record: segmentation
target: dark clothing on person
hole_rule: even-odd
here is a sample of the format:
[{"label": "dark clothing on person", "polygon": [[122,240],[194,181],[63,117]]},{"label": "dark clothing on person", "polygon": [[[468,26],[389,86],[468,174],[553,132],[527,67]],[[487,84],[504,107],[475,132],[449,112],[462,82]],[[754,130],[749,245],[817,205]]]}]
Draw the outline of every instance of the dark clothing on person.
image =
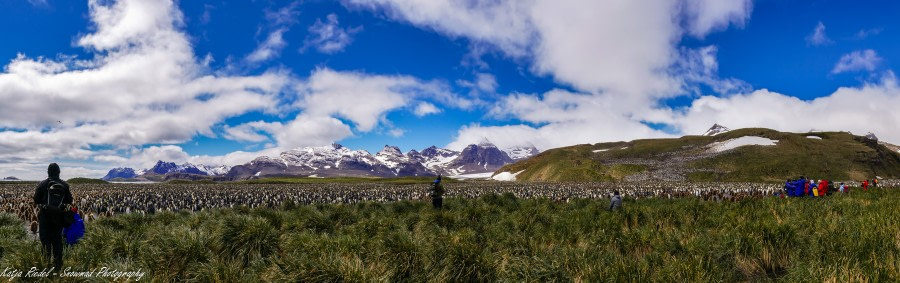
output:
[{"label": "dark clothing on person", "polygon": [[442,209],[442,198],[438,197],[440,198],[432,198],[432,203],[434,208],[437,209]]},{"label": "dark clothing on person", "polygon": [[47,204],[48,196],[48,191],[52,183],[60,184],[64,189],[64,193],[63,204],[72,204],[73,200],[69,186],[66,182],[59,179],[60,168],[53,162],[48,169],[49,178],[38,184],[33,199],[35,204],[41,208],[38,215],[39,229],[39,236],[42,246],[42,251],[45,258],[49,260],[52,254],[53,259],[53,263],[57,270],[62,267],[62,250],[63,252],[62,239],[63,221],[64,211],[47,211],[43,206]]},{"label": "dark clothing on person", "polygon": [[441,209],[442,207],[442,197],[444,193],[444,189],[441,183],[441,178],[439,177],[433,182],[430,197],[431,195],[433,207],[436,209]]},{"label": "dark clothing on person", "polygon": [[62,264],[62,255],[63,249],[62,236],[63,228],[61,224],[55,225],[41,225],[39,231],[39,238],[41,242],[44,259],[49,261],[52,254],[52,260],[53,266],[57,268],[58,271]]}]

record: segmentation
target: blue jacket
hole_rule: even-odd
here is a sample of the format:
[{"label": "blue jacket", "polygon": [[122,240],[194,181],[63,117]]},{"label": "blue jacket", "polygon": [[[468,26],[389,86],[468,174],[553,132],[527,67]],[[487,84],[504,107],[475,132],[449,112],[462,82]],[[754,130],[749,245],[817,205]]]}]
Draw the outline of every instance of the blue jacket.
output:
[{"label": "blue jacket", "polygon": [[68,227],[64,229],[64,233],[67,245],[73,245],[77,243],[84,235],[85,231],[83,220],[77,212],[75,215],[75,221]]},{"label": "blue jacket", "polygon": [[795,197],[799,197],[804,196],[804,191],[805,185],[807,181],[806,179],[800,179],[788,183],[788,196]]}]

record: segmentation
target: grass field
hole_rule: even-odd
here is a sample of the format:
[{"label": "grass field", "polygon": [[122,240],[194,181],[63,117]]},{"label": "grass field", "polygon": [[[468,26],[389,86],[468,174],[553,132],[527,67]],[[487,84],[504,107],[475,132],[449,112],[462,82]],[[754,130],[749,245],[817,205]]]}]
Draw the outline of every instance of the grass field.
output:
[{"label": "grass field", "polygon": [[[814,199],[759,199],[730,203],[705,202],[697,199],[664,199],[626,200],[623,211],[606,212],[607,201],[587,200],[559,203],[541,199],[518,199],[510,195],[493,195],[475,199],[445,199],[445,211],[433,211],[426,202],[367,203],[352,205],[286,206],[280,209],[225,209],[196,213],[160,213],[152,216],[122,215],[90,223],[84,241],[67,251],[64,265],[80,271],[100,267],[148,271],[143,280],[213,282],[294,281],[310,282],[369,281],[413,282],[430,281],[528,281],[639,282],[772,281],[805,282],[900,281],[900,189],[889,189]],[[0,269],[42,266],[38,242],[29,240],[20,221],[5,214],[0,217]]]}]

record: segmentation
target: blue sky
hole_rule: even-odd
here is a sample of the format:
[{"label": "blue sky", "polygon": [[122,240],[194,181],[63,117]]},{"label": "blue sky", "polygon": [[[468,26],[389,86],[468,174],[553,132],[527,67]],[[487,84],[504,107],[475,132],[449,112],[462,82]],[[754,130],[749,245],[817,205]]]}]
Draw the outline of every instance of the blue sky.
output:
[{"label": "blue sky", "polygon": [[[579,1],[469,1],[357,0],[335,1],[195,1],[135,0],[108,1],[0,0],[0,65],[0,98],[10,102],[0,117],[0,175],[34,176],[31,172],[53,160],[63,160],[78,175],[95,176],[117,166],[145,167],[160,159],[184,162],[236,165],[260,155],[272,155],[293,147],[323,145],[333,142],[375,153],[385,144],[396,145],[405,151],[434,145],[458,148],[486,137],[503,147],[532,144],[544,149],[572,144],[701,133],[716,121],[732,128],[760,126],[788,131],[847,130],[859,134],[871,131],[889,141],[900,142],[894,111],[887,106],[900,102],[894,72],[900,59],[900,4],[895,1],[718,1],[684,0],[656,6],[651,2]],[[820,113],[846,113],[853,115],[824,119]],[[46,109],[67,109],[44,118]]]}]

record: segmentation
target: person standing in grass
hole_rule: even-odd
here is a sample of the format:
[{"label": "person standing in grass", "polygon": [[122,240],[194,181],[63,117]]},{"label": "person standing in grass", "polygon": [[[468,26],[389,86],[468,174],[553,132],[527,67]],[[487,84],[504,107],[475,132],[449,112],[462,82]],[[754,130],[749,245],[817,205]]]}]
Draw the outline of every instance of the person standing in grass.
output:
[{"label": "person standing in grass", "polygon": [[617,210],[621,208],[622,206],[622,198],[619,192],[620,191],[615,190],[611,199],[609,209],[611,211]]},{"label": "person standing in grass", "polygon": [[827,192],[828,181],[823,179],[819,181],[818,190],[818,196],[825,196]]},{"label": "person standing in grass", "polygon": [[862,182],[862,187],[864,191],[867,191],[869,184],[868,180],[867,179]]},{"label": "person standing in grass", "polygon": [[804,181],[804,187],[803,194],[804,196],[809,195],[810,195],[810,188],[812,180],[809,181],[811,182],[806,182],[806,180],[804,179],[800,179]]},{"label": "person standing in grass", "polygon": [[442,209],[442,197],[444,193],[444,189],[441,183],[441,176],[439,175],[434,181],[432,185],[431,194],[432,203],[434,209]]},{"label": "person standing in grass", "polygon": [[817,197],[818,195],[818,189],[815,183],[815,181],[814,179],[810,179],[810,181],[808,185],[809,196],[812,197]]},{"label": "person standing in grass", "polygon": [[49,261],[52,253],[53,264],[58,272],[62,265],[62,254],[63,250],[62,239],[62,231],[64,226],[65,206],[71,204],[73,200],[69,185],[64,181],[60,179],[60,167],[55,163],[51,163],[48,168],[48,178],[37,185],[33,198],[34,202],[40,209],[38,216],[39,228],[39,236],[42,246],[42,252],[45,258]]}]

